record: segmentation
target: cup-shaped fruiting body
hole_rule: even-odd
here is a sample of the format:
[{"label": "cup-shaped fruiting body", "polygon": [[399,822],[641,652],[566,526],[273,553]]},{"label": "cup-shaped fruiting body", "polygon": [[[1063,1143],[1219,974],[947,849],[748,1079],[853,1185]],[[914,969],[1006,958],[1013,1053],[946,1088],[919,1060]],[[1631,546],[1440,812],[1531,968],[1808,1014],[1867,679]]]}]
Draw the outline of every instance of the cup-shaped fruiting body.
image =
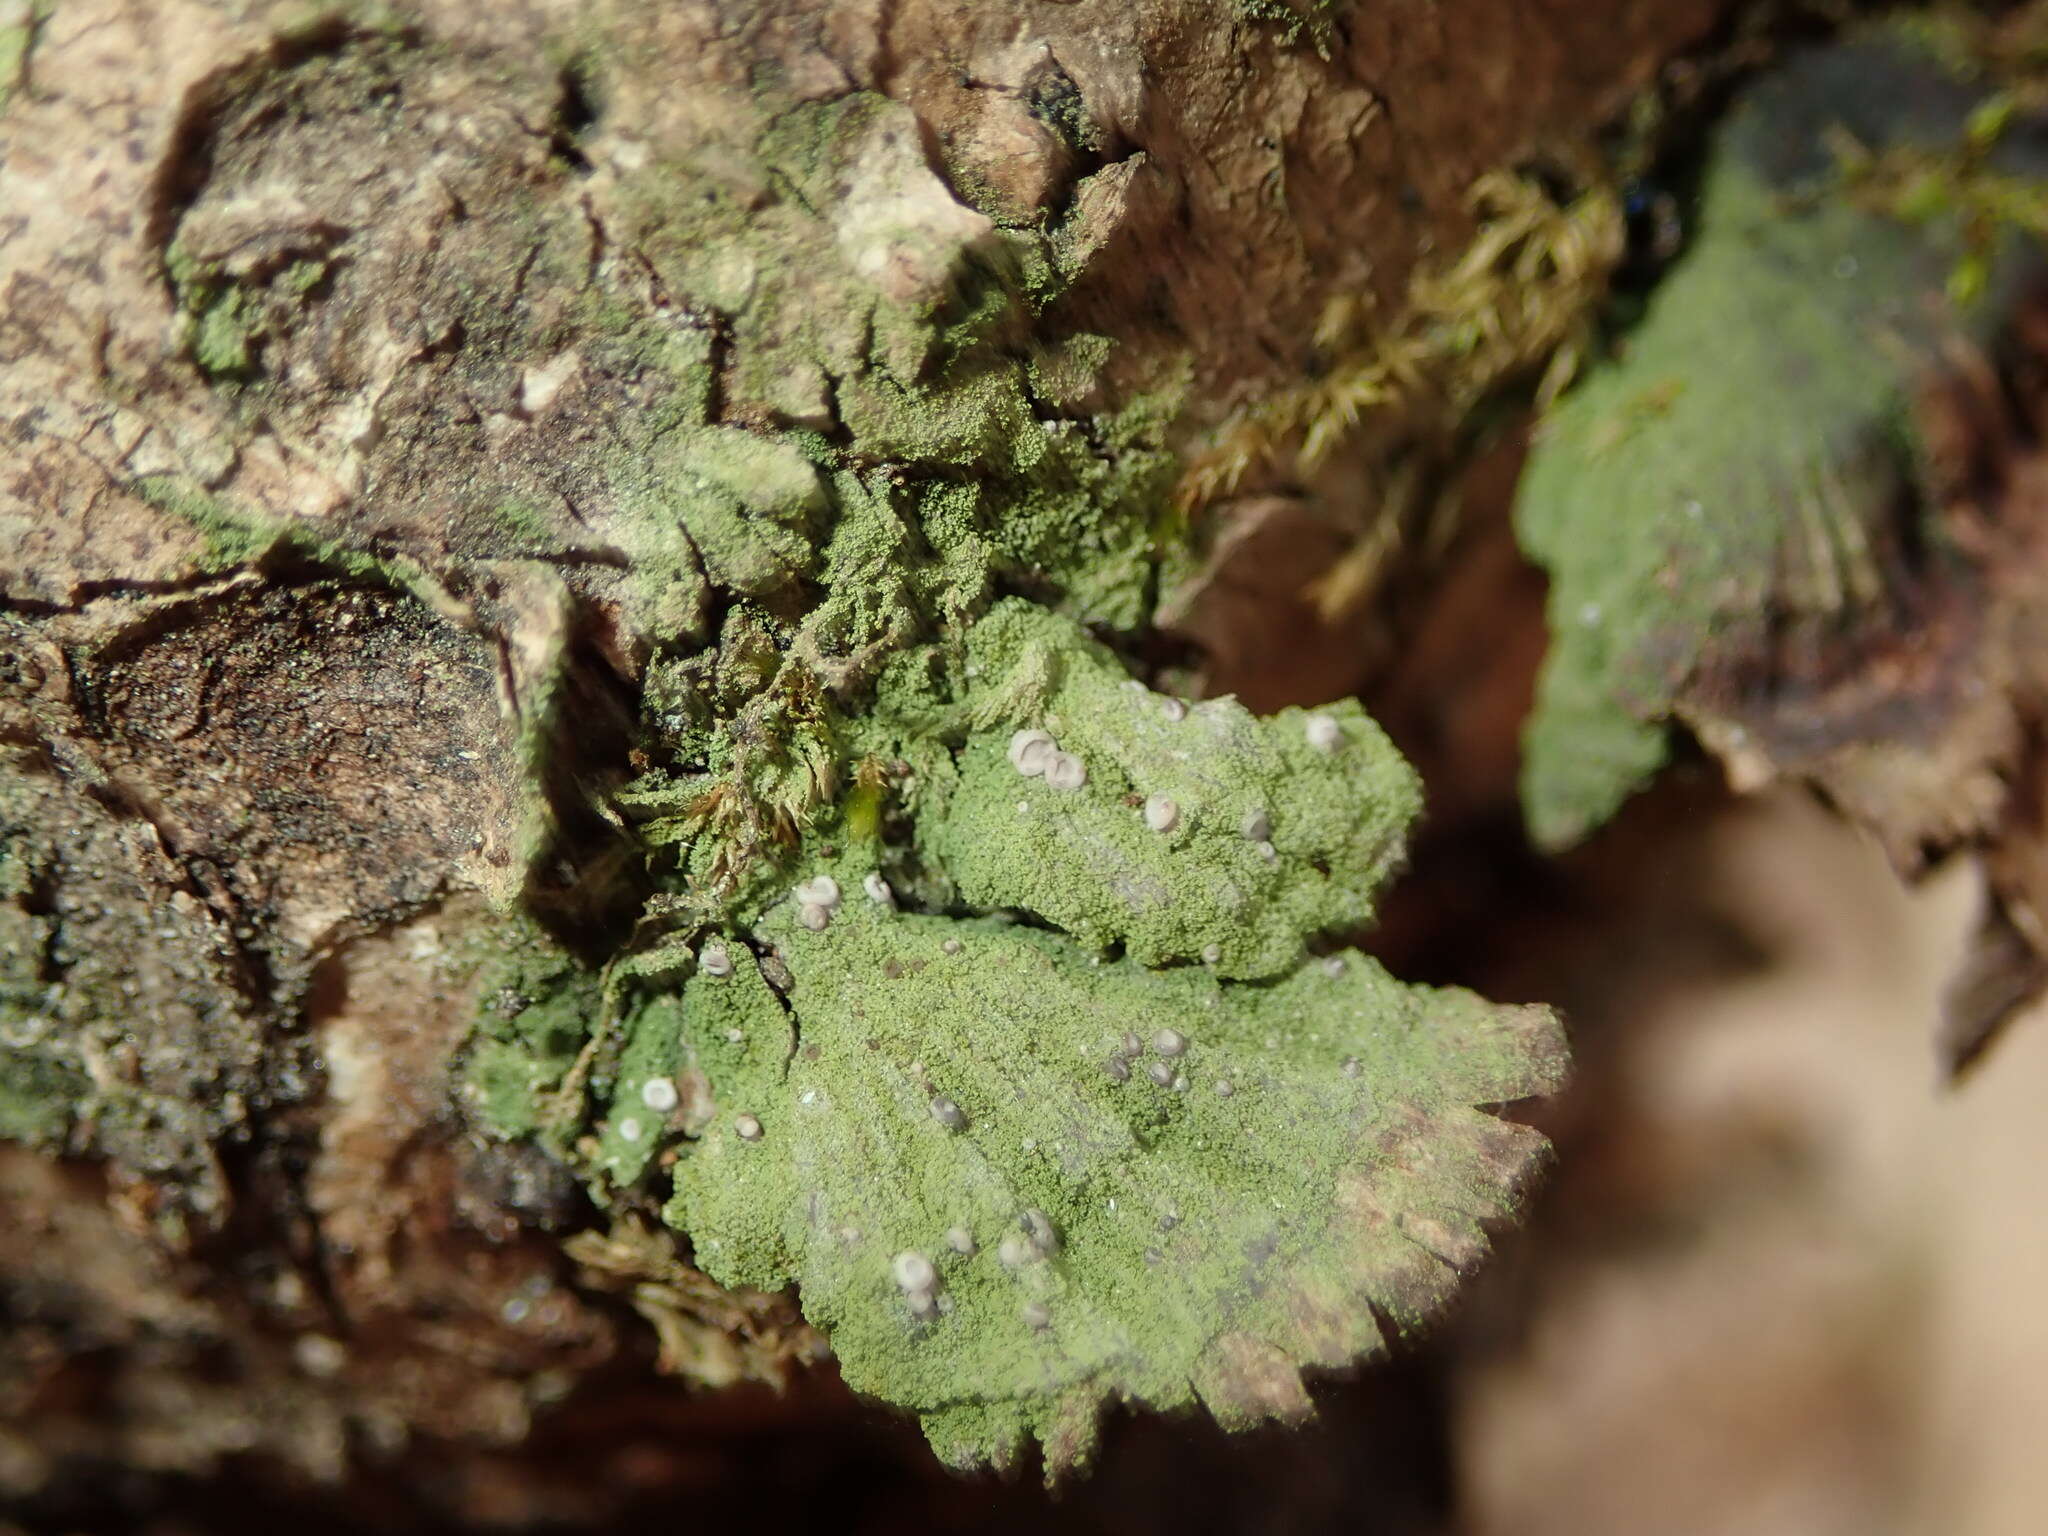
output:
[{"label": "cup-shaped fruiting body", "polygon": [[946,1233],[948,1246],[956,1253],[965,1256],[973,1256],[978,1250],[978,1246],[971,1232],[963,1226],[954,1226]]},{"label": "cup-shaped fruiting body", "polygon": [[831,875],[820,874],[798,884],[792,893],[799,905],[815,905],[830,911],[841,905],[842,895],[839,885]]},{"label": "cup-shaped fruiting body", "polygon": [[723,944],[714,943],[705,945],[699,957],[699,968],[704,974],[717,978],[732,976],[734,967],[729,952]]},{"label": "cup-shaped fruiting body", "polygon": [[1162,715],[1170,722],[1177,723],[1185,719],[1188,711],[1185,702],[1178,698],[1169,696],[1162,699],[1160,707]]},{"label": "cup-shaped fruiting body", "polygon": [[1044,778],[1049,787],[1059,790],[1069,791],[1081,789],[1087,783],[1087,770],[1080,757],[1064,752],[1055,752],[1044,769]]},{"label": "cup-shaped fruiting body", "polygon": [[741,1113],[734,1119],[734,1132],[740,1139],[750,1142],[757,1142],[762,1139],[764,1132],[761,1121],[752,1113]]},{"label": "cup-shaped fruiting body", "polygon": [[675,1109],[679,1102],[679,1093],[673,1080],[665,1077],[649,1078],[642,1084],[639,1095],[642,1103],[651,1110],[665,1114]]},{"label": "cup-shaped fruiting body", "polygon": [[1175,1075],[1173,1068],[1164,1061],[1156,1060],[1146,1064],[1146,1075],[1158,1086],[1164,1088],[1171,1086]]},{"label": "cup-shaped fruiting body", "polygon": [[1105,1060],[1103,1067],[1106,1074],[1113,1081],[1120,1083],[1128,1081],[1130,1076],[1129,1064],[1122,1055],[1112,1055]]},{"label": "cup-shaped fruiting body", "polygon": [[1186,1053],[1188,1043],[1186,1037],[1179,1031],[1169,1026],[1159,1030],[1154,1036],[1153,1049],[1160,1056],[1166,1058],[1176,1058]]},{"label": "cup-shaped fruiting body", "polygon": [[1264,843],[1270,839],[1272,830],[1269,813],[1264,808],[1257,808],[1246,813],[1240,825],[1240,834],[1243,839],[1255,843]]},{"label": "cup-shaped fruiting body", "polygon": [[798,919],[807,930],[814,932],[823,932],[831,923],[831,912],[829,908],[821,904],[813,902],[804,902],[799,905]]},{"label": "cup-shaped fruiting body", "polygon": [[1163,794],[1154,794],[1147,797],[1143,807],[1144,820],[1149,829],[1162,834],[1172,832],[1179,826],[1181,819],[1180,807],[1174,799]]},{"label": "cup-shaped fruiting body", "polygon": [[1304,723],[1304,736],[1310,746],[1325,754],[1335,754],[1344,743],[1344,733],[1341,725],[1334,717],[1324,714],[1315,714],[1308,717]]},{"label": "cup-shaped fruiting body", "polygon": [[870,872],[862,880],[862,890],[869,900],[882,907],[893,907],[895,903],[894,892],[886,879],[878,872]]},{"label": "cup-shaped fruiting body", "polygon": [[964,1112],[954,1100],[944,1095],[937,1095],[929,1100],[929,1112],[935,1121],[949,1131],[963,1130],[968,1122]]},{"label": "cup-shaped fruiting body", "polygon": [[917,1251],[904,1251],[895,1255],[891,1262],[892,1275],[899,1289],[907,1293],[933,1290],[937,1282],[937,1271],[930,1259]]},{"label": "cup-shaped fruiting body", "polygon": [[1041,729],[1020,729],[1012,735],[1008,750],[1008,758],[1013,767],[1024,777],[1043,776],[1058,752],[1055,740],[1051,734]]}]

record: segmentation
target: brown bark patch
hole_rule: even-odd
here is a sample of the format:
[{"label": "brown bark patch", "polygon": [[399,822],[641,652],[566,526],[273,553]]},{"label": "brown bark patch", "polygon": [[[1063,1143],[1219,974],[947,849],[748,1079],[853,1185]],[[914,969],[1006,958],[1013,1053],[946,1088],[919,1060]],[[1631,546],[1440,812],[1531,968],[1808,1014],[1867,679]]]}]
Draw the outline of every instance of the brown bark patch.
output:
[{"label": "brown bark patch", "polygon": [[189,605],[75,664],[84,720],[96,739],[112,796],[147,819],[240,938],[291,970],[340,937],[433,900],[457,866],[474,859],[487,866],[512,860],[505,840],[516,820],[505,786],[516,779],[499,732],[495,659],[484,641],[440,622],[410,600],[376,589],[318,583],[241,589]]}]

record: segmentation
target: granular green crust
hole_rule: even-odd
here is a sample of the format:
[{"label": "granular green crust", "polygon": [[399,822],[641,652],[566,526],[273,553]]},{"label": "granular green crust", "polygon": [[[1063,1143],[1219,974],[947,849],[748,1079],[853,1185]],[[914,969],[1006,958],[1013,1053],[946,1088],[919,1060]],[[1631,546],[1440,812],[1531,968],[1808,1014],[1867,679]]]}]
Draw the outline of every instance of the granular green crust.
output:
[{"label": "granular green crust", "polygon": [[[1523,799],[1533,833],[1545,845],[1566,846],[1599,826],[1667,760],[1667,728],[1702,675],[1746,665],[1764,671],[1778,636],[1802,636],[1821,651],[1885,604],[1889,542],[1927,543],[1930,564],[1944,560],[1912,405],[1945,358],[1993,345],[2016,296],[2040,269],[2031,235],[1979,219],[1968,198],[1916,176],[1911,200],[1891,195],[1871,170],[1898,156],[1934,167],[1975,133],[1982,93],[1890,30],[1795,58],[1742,99],[1710,141],[1690,243],[1612,359],[1590,373],[1538,426],[1519,494],[1516,525],[1524,549],[1549,572],[1551,644],[1525,740]],[[1986,174],[2039,177],[2039,155],[2028,135],[1982,148]]]},{"label": "granular green crust", "polygon": [[[711,1073],[717,1112],[679,1167],[670,1218],[692,1237],[700,1264],[727,1285],[800,1286],[807,1316],[830,1335],[849,1385],[919,1411],[939,1453],[955,1465],[1012,1461],[1029,1440],[1043,1441],[1053,1474],[1089,1459],[1101,1406],[1120,1401],[1167,1409],[1203,1401],[1228,1426],[1305,1411],[1299,1368],[1342,1365],[1381,1348],[1375,1310],[1404,1327],[1422,1320],[1484,1246],[1479,1219],[1506,1214],[1514,1179],[1536,1138],[1472,1108],[1556,1086],[1553,1026],[1541,1010],[1497,1010],[1467,995],[1404,987],[1354,951],[1304,963],[1266,986],[1223,981],[1199,966],[1157,970],[1092,954],[1066,938],[1000,922],[911,915],[856,896],[817,934],[785,903],[756,929],[788,967],[795,1037],[780,1010],[757,1010],[745,1049],[760,1053],[751,1069]],[[696,1061],[731,1053],[717,996],[741,981],[697,974],[684,992],[683,1049]],[[929,1303],[894,1272],[904,1252],[935,1266]]]},{"label": "granular green crust", "polygon": [[[1233,977],[1273,977],[1293,967],[1308,934],[1355,931],[1370,920],[1372,896],[1400,857],[1405,829],[1420,810],[1420,784],[1377,727],[1351,702],[1316,714],[1295,708],[1263,721],[1229,698],[1189,704],[1145,689],[1106,651],[1056,616],[1022,603],[1006,603],[969,631],[964,709],[979,727],[926,783],[916,818],[916,843],[952,877],[960,900],[973,909],[1026,911],[1096,949],[1115,945],[1144,966],[1202,961]],[[1085,783],[1072,790],[1055,788],[1046,774],[1023,778],[1008,756],[1013,729],[1041,729],[1084,767]],[[1328,751],[1309,741],[1310,721],[1331,734]],[[1147,803],[1170,826],[1148,823]]]}]

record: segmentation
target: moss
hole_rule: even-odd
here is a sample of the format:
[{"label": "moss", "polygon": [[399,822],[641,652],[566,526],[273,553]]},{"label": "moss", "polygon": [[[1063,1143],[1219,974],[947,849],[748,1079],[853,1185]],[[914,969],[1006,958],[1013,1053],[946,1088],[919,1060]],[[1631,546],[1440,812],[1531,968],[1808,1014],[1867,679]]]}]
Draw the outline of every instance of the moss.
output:
[{"label": "moss", "polygon": [[2014,234],[2037,240],[2048,237],[2048,186],[2039,179],[2038,156],[2030,145],[2007,145],[2006,132],[2021,109],[2017,95],[1997,89],[1971,108],[1957,140],[1935,149],[1916,143],[1896,144],[1879,153],[1845,136],[1834,146],[1842,165],[1846,196],[1917,229],[1937,228],[1960,232],[1960,247],[1947,279],[1949,298],[1964,306],[1984,299],[2003,246]]},{"label": "moss", "polygon": [[1374,510],[1348,552],[1318,580],[1311,594],[1327,620],[1361,609],[1380,588],[1394,551],[1418,536],[1442,547],[1457,509],[1431,495],[1494,419],[1501,398],[1533,388],[1539,403],[1561,390],[1578,365],[1611,274],[1625,252],[1625,225],[1615,188],[1598,180],[1565,197],[1538,175],[1493,172],[1476,180],[1467,197],[1478,228],[1468,247],[1449,258],[1420,262],[1409,279],[1406,307],[1391,324],[1377,314],[1370,294],[1340,294],[1325,307],[1314,339],[1326,363],[1301,384],[1282,389],[1240,410],[1182,476],[1178,490],[1179,513],[1190,518],[1260,468],[1311,476],[1340,448],[1350,448],[1368,489],[1351,497]]}]

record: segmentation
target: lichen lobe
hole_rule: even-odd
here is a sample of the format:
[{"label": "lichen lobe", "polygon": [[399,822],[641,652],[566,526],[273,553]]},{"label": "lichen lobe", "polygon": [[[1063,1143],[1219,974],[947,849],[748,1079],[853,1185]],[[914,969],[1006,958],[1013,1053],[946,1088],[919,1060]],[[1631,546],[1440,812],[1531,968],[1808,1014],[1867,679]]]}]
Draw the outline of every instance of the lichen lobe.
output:
[{"label": "lichen lobe", "polygon": [[[1262,986],[1091,955],[1061,936],[1004,924],[901,913],[847,906],[815,933],[785,907],[766,916],[757,936],[787,960],[802,1044],[786,1063],[725,1076],[717,1113],[679,1167],[670,1219],[692,1234],[705,1269],[726,1285],[800,1285],[806,1314],[829,1333],[849,1385],[918,1411],[939,1453],[958,1465],[1012,1462],[1032,1438],[1044,1443],[1049,1476],[1089,1460],[1101,1407],[1121,1401],[1165,1410],[1201,1402],[1230,1427],[1305,1410],[1301,1367],[1341,1365],[1382,1349],[1376,1314],[1409,1328],[1428,1317],[1486,1245],[1480,1223],[1506,1214],[1542,1139],[1474,1109],[1556,1087],[1563,1057],[1554,1019],[1542,1010],[1495,1009],[1466,994],[1404,987],[1355,952],[1320,958]],[[694,1021],[728,1016],[706,1005],[731,979],[696,976],[681,1011],[686,1054],[733,1048]],[[930,1260],[936,1285],[907,1296],[891,1260],[908,1252]],[[1187,1025],[1178,1039],[1158,1034],[1168,1018]],[[938,1099],[959,1106],[958,1119],[933,1114]],[[741,1115],[755,1117],[758,1140],[736,1129]]]}]

